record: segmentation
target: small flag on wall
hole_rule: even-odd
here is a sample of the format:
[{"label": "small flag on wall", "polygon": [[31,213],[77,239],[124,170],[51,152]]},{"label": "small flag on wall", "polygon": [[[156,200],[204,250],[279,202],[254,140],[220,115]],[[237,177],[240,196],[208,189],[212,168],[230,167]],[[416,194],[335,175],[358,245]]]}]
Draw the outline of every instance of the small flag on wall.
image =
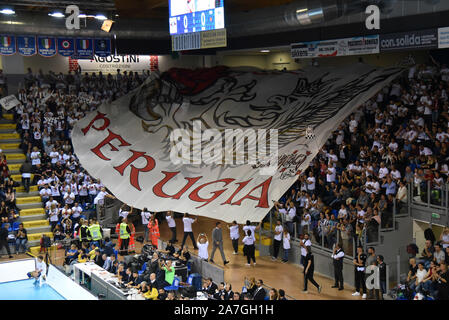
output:
[{"label": "small flag on wall", "polygon": [[55,38],[43,36],[40,36],[36,39],[38,39],[38,53],[42,56],[47,57],[51,57],[55,55],[56,55],[57,51],[56,42]]},{"label": "small flag on wall", "polygon": [[0,55],[12,55],[16,53],[16,43],[15,38],[14,36],[6,35],[0,35]]}]

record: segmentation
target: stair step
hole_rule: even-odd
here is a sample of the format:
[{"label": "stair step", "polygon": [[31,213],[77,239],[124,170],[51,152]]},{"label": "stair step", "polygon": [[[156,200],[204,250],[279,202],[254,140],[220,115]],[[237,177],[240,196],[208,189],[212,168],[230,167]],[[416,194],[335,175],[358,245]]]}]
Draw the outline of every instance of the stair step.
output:
[{"label": "stair step", "polygon": [[49,226],[49,222],[46,220],[35,220],[33,221],[24,221],[23,224],[25,228],[36,227],[38,227]]},{"label": "stair step", "polygon": [[26,228],[29,235],[30,234],[39,233],[41,234],[46,232],[50,232],[51,230],[51,229],[50,225],[46,225],[48,226],[44,226],[32,227]]},{"label": "stair step", "polygon": [[5,113],[4,115],[3,113],[3,118],[7,120],[13,120],[14,118],[12,113]]},{"label": "stair step", "polygon": [[41,199],[40,196],[32,196],[30,197],[21,197],[16,199],[16,204],[26,204],[37,203],[41,203]]},{"label": "stair step", "polygon": [[1,143],[21,143],[21,139],[19,138],[0,138]]},{"label": "stair step", "polygon": [[7,161],[9,162],[11,160],[24,160],[26,159],[26,155],[22,153],[5,153]]},{"label": "stair step", "polygon": [[[22,175],[20,174],[11,174],[10,176],[13,180],[17,182],[21,182],[22,180]],[[33,180],[34,176],[34,174],[31,174],[31,181]]]},{"label": "stair step", "polygon": [[[263,229],[266,230],[270,230],[270,224],[269,222],[265,222],[264,224],[263,222]],[[274,231],[275,227],[275,225],[273,224],[271,229]]]},{"label": "stair step", "polygon": [[[0,133],[0,140],[4,140],[19,139],[19,143],[20,142],[20,138],[21,138],[19,134],[17,133]],[[5,143],[4,141],[3,143]]]},{"label": "stair step", "polygon": [[6,151],[4,150],[19,149],[20,149],[20,143],[0,143],[0,149],[2,149],[4,153]]},{"label": "stair step", "polygon": [[17,128],[16,124],[12,123],[2,123],[4,124],[0,124],[0,130],[7,129],[11,129],[15,130]]},{"label": "stair step", "polygon": [[28,241],[36,241],[37,239],[39,242],[42,235],[43,234],[44,234],[52,239],[53,239],[53,234],[50,230],[49,232],[40,233],[28,234]]},{"label": "stair step", "polygon": [[[40,247],[41,246],[33,246],[35,247],[30,247],[30,253],[35,256],[39,255]],[[51,251],[57,250],[57,246],[53,246],[53,245],[49,248],[50,250]]]},{"label": "stair step", "polygon": [[27,216],[40,215],[45,214],[45,209],[43,208],[34,208],[30,209],[26,209],[20,210],[20,216],[22,217]]},{"label": "stair step", "polygon": [[[255,250],[255,257],[259,257],[260,255],[260,254],[259,250]],[[239,245],[238,250],[243,253],[243,245]]]},{"label": "stair step", "polygon": [[[272,240],[271,238],[266,236],[262,236],[261,244],[265,246],[271,246],[272,244]],[[259,242],[259,235],[260,234],[256,233],[255,238],[256,238],[256,242]]]},{"label": "stair step", "polygon": [[25,209],[42,208],[43,206],[42,202],[36,203],[38,202],[34,202],[32,203],[16,204],[17,207],[21,210]]},{"label": "stair step", "polygon": [[37,191],[30,191],[29,193],[23,192],[16,192],[16,198],[21,197],[35,196],[39,196],[39,192]]},{"label": "stair step", "polygon": [[[20,186],[16,188],[16,196],[19,193],[24,193],[25,191],[24,187],[22,186]],[[36,185],[32,185],[34,186],[30,186],[30,193],[33,192],[37,192],[38,190],[38,186]]]},{"label": "stair step", "polygon": [[22,153],[23,151],[22,149],[18,148],[16,149],[5,149],[1,151],[5,154],[7,154],[14,153],[14,154],[18,153]]},{"label": "stair step", "polygon": [[40,220],[45,220],[47,217],[45,213],[44,214],[26,215],[20,215],[20,222],[26,222]]}]

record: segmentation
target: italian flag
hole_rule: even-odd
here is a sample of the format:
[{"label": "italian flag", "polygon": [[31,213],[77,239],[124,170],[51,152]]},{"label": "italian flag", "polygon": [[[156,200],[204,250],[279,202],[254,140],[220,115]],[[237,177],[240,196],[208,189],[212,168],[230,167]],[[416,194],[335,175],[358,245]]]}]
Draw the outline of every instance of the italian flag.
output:
[{"label": "italian flag", "polygon": [[11,37],[6,36],[2,36],[4,37],[1,37],[1,42],[4,48],[5,47],[9,47],[11,44]]},{"label": "italian flag", "polygon": [[90,44],[89,45],[90,41],[91,40],[85,39],[80,41],[81,47],[81,49],[85,50],[89,48]]},{"label": "italian flag", "polygon": [[52,45],[51,39],[49,38],[45,38],[41,40],[41,44],[45,49],[49,49]]}]

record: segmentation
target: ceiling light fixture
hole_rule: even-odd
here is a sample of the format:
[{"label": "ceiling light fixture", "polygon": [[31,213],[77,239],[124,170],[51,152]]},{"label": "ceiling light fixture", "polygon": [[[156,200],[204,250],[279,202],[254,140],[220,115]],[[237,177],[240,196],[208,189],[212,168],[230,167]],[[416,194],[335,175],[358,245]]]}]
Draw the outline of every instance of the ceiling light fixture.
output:
[{"label": "ceiling light fixture", "polygon": [[107,17],[101,14],[97,14],[95,17],[95,19],[100,20],[107,20]]},{"label": "ceiling light fixture", "polygon": [[16,13],[15,12],[13,9],[7,8],[3,8],[5,9],[0,10],[0,13],[7,15],[11,15]]},{"label": "ceiling light fixture", "polygon": [[62,18],[66,16],[62,13],[60,12],[52,12],[54,13],[50,13],[47,15],[57,18]]},{"label": "ceiling light fixture", "polygon": [[271,51],[267,49],[264,49],[259,51],[262,53],[268,53]]}]

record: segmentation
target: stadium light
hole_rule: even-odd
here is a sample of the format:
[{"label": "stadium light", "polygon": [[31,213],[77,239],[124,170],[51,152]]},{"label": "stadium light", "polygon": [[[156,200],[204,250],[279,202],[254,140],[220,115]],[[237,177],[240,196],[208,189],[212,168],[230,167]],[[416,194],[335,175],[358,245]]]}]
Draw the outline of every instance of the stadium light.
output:
[{"label": "stadium light", "polygon": [[51,12],[53,13],[49,13],[48,15],[56,18],[62,18],[66,16],[62,13],[60,12]]},{"label": "stadium light", "polygon": [[107,20],[107,17],[101,14],[97,14],[95,17],[95,19],[100,20]]},{"label": "stadium light", "polygon": [[5,9],[0,10],[0,13],[7,15],[11,15],[15,14],[15,11],[13,9],[7,8],[3,8]]}]

